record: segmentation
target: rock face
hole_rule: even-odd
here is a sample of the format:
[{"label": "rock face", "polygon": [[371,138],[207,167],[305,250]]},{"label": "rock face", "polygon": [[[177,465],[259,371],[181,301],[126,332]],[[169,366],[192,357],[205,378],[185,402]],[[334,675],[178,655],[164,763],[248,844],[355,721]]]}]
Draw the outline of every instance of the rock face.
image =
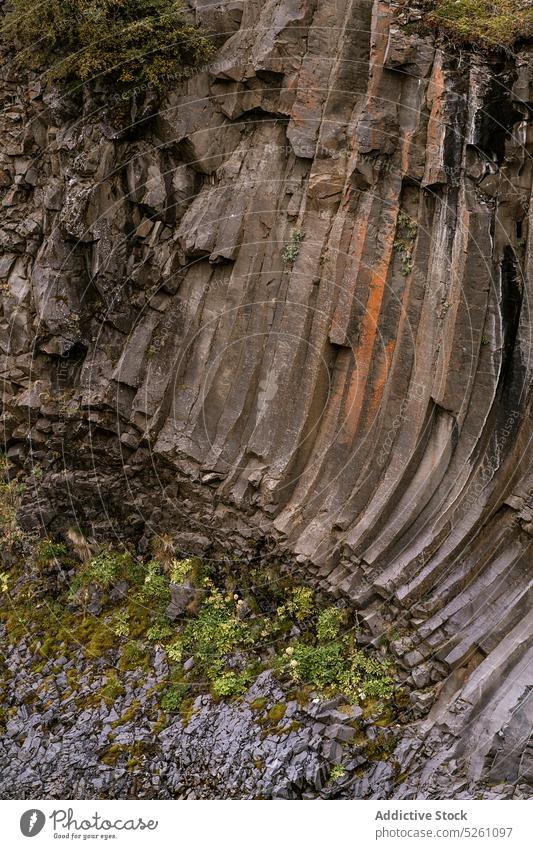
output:
[{"label": "rock face", "polygon": [[90,535],[133,536],[143,545],[153,534],[167,534],[186,553],[208,554],[210,545],[245,557],[258,547],[359,608],[374,637],[398,626],[394,650],[410,674],[420,721],[407,730],[399,748],[406,779],[399,785],[382,765],[350,789],[351,795],[443,797],[483,793],[488,784],[526,788],[532,773],[530,748],[533,614],[531,603],[533,480],[531,461],[531,270],[533,255],[529,211],[533,182],[531,109],[533,72],[527,48],[503,59],[447,49],[403,29],[395,7],[378,0],[258,0],[198,3],[195,14],[219,34],[220,50],[210,66],[190,79],[154,110],[151,93],[138,94],[126,123],[86,92],[82,107],[45,88],[37,76],[17,81],[7,61],[2,68],[1,245],[1,357],[4,437],[13,467],[27,472],[28,496],[20,521],[53,534],[76,522]]}]

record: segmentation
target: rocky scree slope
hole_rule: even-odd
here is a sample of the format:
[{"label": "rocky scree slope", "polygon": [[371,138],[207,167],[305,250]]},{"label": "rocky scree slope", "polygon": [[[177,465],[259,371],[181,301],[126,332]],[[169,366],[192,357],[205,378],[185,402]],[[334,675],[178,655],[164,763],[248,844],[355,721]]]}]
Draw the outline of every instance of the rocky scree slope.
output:
[{"label": "rocky scree slope", "polygon": [[531,549],[533,522],[531,451],[530,195],[532,190],[531,57],[527,47],[490,56],[446,46],[403,29],[399,6],[376,0],[238,0],[195,5],[199,19],[218,33],[219,49],[209,66],[176,89],[157,108],[151,92],[137,94],[127,123],[88,90],[81,104],[43,87],[37,74],[24,81],[2,67],[1,223],[3,431],[12,473],[25,477],[28,495],[19,517],[24,526],[56,535],[75,522],[91,537],[134,537],[142,549],[154,534],[168,535],[182,551],[208,556],[212,547],[242,558],[261,550],[286,562],[315,585],[351,602],[376,638],[398,624],[403,636],[391,646],[425,699],[427,715],[407,730],[398,750],[406,780],[399,791],[373,775],[352,794],[442,796],[526,792],[531,778]]}]

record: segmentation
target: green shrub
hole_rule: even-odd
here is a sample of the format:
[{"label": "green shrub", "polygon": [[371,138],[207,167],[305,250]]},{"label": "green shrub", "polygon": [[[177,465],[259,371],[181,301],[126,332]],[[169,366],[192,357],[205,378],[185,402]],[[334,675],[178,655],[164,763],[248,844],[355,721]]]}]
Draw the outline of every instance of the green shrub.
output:
[{"label": "green shrub", "polygon": [[[22,542],[25,535],[18,523],[17,516],[17,510],[20,505],[22,492],[19,484],[13,480],[8,480],[7,475],[9,463],[4,455],[0,454],[0,541],[3,547],[8,549],[13,545]],[[5,480],[1,478],[5,475]]]},{"label": "green shrub", "polygon": [[102,589],[108,589],[120,580],[127,579],[131,562],[131,555],[111,552],[102,552],[95,557],[90,562],[85,575],[86,580],[95,584]]},{"label": "green shrub", "polygon": [[171,561],[171,582],[178,585],[183,583],[191,576],[194,571],[196,566],[194,558],[186,558],[181,560],[175,559]]},{"label": "green shrub", "polygon": [[247,689],[251,682],[250,675],[245,672],[241,673],[237,673],[230,671],[226,671],[212,681],[212,691],[215,696],[220,698],[225,697],[235,697],[243,694]]},{"label": "green shrub", "polygon": [[345,669],[343,645],[339,642],[315,646],[300,644],[295,645],[290,664],[294,676],[297,680],[308,683],[320,691],[333,686],[339,681],[343,674]]},{"label": "green shrub", "polygon": [[398,226],[403,230],[405,234],[410,240],[414,240],[416,238],[418,231],[418,226],[416,222],[410,216],[403,212],[400,212],[398,216]]},{"label": "green shrub", "polygon": [[299,254],[301,242],[303,241],[304,235],[301,231],[293,230],[289,242],[284,247],[282,251],[282,256],[285,261],[290,264],[294,263]]},{"label": "green shrub", "polygon": [[161,709],[167,713],[175,712],[179,710],[188,691],[188,685],[179,683],[168,688],[163,695],[161,699]]},{"label": "green shrub", "polygon": [[183,655],[183,648],[182,644],[180,640],[176,640],[171,644],[166,647],[166,651],[169,658],[173,663],[180,663],[182,659]]},{"label": "green shrub", "polygon": [[387,700],[393,697],[395,687],[393,678],[389,674],[390,665],[386,661],[375,655],[368,655],[360,651],[355,651],[349,659],[349,663],[339,677],[338,682],[339,687],[346,696],[354,700],[372,698]]},{"label": "green shrub", "polygon": [[519,38],[533,35],[533,8],[520,0],[434,0],[427,3],[428,13],[425,20],[432,26],[439,28],[457,41],[480,43],[486,47],[510,46]]},{"label": "green shrub", "polygon": [[302,622],[310,618],[315,613],[314,593],[312,589],[308,587],[297,587],[291,590],[289,600],[287,603],[287,609],[290,615],[294,617],[298,622]]},{"label": "green shrub", "polygon": [[389,664],[379,657],[368,655],[352,648],[348,639],[344,638],[327,644],[310,645],[299,643],[286,649],[283,660],[285,668],[289,670],[295,680],[309,684],[318,691],[326,694],[339,691],[352,701],[357,702],[365,698],[390,699],[394,693],[394,682],[389,673]]},{"label": "green shrub", "polygon": [[67,551],[65,545],[61,543],[56,543],[49,539],[43,539],[37,547],[36,558],[38,565],[45,565],[49,563],[53,560],[59,559],[67,555]]},{"label": "green shrub", "polygon": [[171,598],[168,579],[162,574],[160,565],[157,561],[153,560],[147,564],[145,577],[141,592],[142,599],[146,602],[156,603],[158,607],[162,607],[167,606]]},{"label": "green shrub", "polygon": [[316,632],[319,642],[330,642],[335,640],[339,633],[343,620],[343,612],[335,607],[325,608],[319,615]]},{"label": "green shrub", "polygon": [[248,625],[236,618],[234,605],[223,596],[210,581],[205,581],[210,591],[199,612],[198,618],[187,625],[183,638],[184,649],[193,654],[199,666],[212,682],[223,672],[227,655],[239,648],[245,648],[251,646],[254,640]]},{"label": "green shrub", "polygon": [[314,593],[311,588],[300,586],[286,591],[287,599],[284,604],[277,608],[277,615],[281,621],[280,624],[289,620],[295,620],[299,623],[306,621],[314,615],[316,611]]},{"label": "green shrub", "polygon": [[412,270],[413,266],[412,256],[414,244],[418,231],[418,226],[416,222],[404,212],[400,212],[398,216],[397,225],[397,233],[393,247],[399,253],[401,262],[401,271],[404,276],[408,276]]},{"label": "green shrub", "polygon": [[346,773],[346,768],[340,764],[336,764],[332,767],[329,778],[329,782],[333,783],[343,778]]},{"label": "green shrub", "polygon": [[169,619],[165,617],[158,617],[154,622],[147,630],[146,635],[147,639],[155,642],[159,642],[169,638],[174,634],[174,629]]},{"label": "green shrub", "polygon": [[114,634],[119,637],[127,637],[130,632],[130,627],[129,623],[130,615],[128,611],[117,611],[112,618],[111,627]]},{"label": "green shrub", "polygon": [[17,52],[16,62],[20,66],[38,67],[48,65],[47,77],[53,80],[63,79],[78,83],[99,78],[108,86],[125,90],[144,85],[160,88],[182,78],[190,68],[196,67],[212,55],[214,47],[198,28],[188,23],[183,14],[181,3],[176,0],[40,0],[13,0],[14,11],[5,17],[4,38]]}]

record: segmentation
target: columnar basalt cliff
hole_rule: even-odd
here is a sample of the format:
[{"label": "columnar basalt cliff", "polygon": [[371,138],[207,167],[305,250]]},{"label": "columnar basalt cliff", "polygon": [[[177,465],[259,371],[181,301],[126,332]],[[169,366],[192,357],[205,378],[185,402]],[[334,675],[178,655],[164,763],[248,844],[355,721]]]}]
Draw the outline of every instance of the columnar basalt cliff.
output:
[{"label": "columnar basalt cliff", "polygon": [[531,747],[533,474],[531,462],[531,297],[533,245],[529,211],[533,186],[532,59],[527,44],[505,53],[458,49],[406,27],[410,13],[384,0],[196,0],[196,16],[216,35],[218,51],[209,64],[160,101],[150,92],[111,102],[88,88],[81,101],[44,85],[36,72],[22,81],[7,60],[2,68],[1,240],[1,355],[4,439],[13,474],[26,475],[27,489],[19,521],[54,537],[75,525],[89,538],[135,539],[142,549],[154,534],[168,538],[185,554],[208,556],[214,551],[278,561],[304,580],[347,601],[359,611],[371,641],[396,630],[391,647],[405,673],[417,711],[396,749],[401,775],[381,763],[352,782],[347,795],[385,797],[485,795],[526,794],[533,775]]}]

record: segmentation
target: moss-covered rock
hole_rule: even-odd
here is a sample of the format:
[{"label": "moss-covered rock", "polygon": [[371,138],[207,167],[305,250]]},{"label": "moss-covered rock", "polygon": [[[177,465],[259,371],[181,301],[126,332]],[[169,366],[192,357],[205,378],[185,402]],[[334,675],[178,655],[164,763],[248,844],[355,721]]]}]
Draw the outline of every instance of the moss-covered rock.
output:
[{"label": "moss-covered rock", "polygon": [[30,0],[13,0],[14,9],[7,17],[3,28],[4,40],[17,51],[15,61],[19,67],[46,67],[47,78],[54,80],[66,80],[73,84],[92,81],[117,90],[129,90],[145,86],[165,88],[183,78],[212,55],[214,48],[210,39],[185,17],[181,3],[174,0],[122,0],[118,3],[107,0],[44,0],[37,5]]},{"label": "moss-covered rock", "polygon": [[454,41],[469,44],[478,44],[488,48],[509,48],[519,39],[533,37],[533,9],[530,4],[515,0],[427,0],[423,5],[425,12],[424,20],[426,24],[444,33]]}]

